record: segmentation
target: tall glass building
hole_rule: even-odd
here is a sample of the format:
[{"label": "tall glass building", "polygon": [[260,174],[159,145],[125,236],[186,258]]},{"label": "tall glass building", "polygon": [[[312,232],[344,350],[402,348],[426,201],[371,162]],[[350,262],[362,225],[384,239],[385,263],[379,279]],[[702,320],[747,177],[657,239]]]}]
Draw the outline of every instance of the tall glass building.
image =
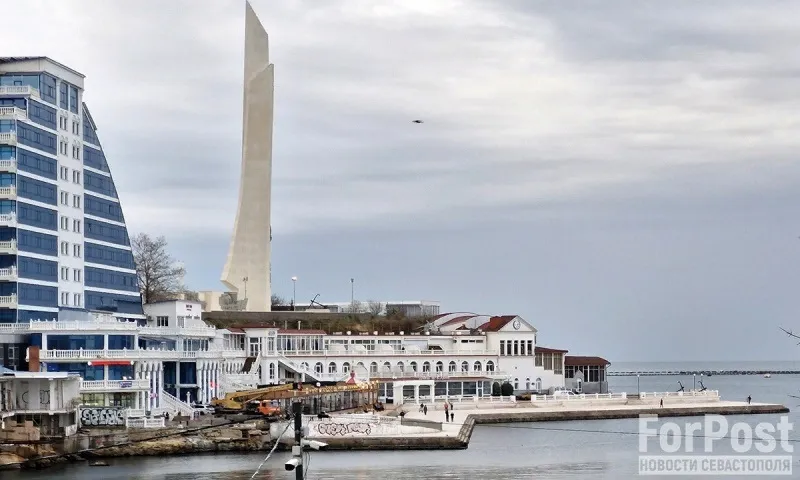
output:
[{"label": "tall glass building", "polygon": [[[46,57],[0,57],[0,329],[11,333],[15,324],[43,321],[84,320],[93,311],[105,311],[119,318],[144,320],[128,231],[112,176],[97,134],[97,127],[83,100],[83,75]],[[4,343],[0,352],[0,360],[7,365],[18,363],[25,354],[12,343]],[[74,348],[96,348],[87,338],[63,339]]]}]

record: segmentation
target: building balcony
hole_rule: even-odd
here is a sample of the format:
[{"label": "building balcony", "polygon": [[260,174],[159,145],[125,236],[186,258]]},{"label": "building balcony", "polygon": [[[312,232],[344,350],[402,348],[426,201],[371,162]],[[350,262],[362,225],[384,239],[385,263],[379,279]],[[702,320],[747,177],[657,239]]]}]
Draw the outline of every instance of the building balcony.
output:
[{"label": "building balcony", "polygon": [[17,171],[17,163],[15,159],[7,159],[3,160],[0,160],[0,172],[9,173],[13,173]]},{"label": "building balcony", "polygon": [[24,120],[28,119],[26,111],[17,107],[9,107],[0,107],[0,120]]},{"label": "building balcony", "polygon": [[5,241],[0,241],[0,254],[17,254],[17,243],[15,239]]},{"label": "building balcony", "polygon": [[306,356],[319,357],[392,357],[398,356],[403,357],[442,357],[451,356],[455,357],[470,356],[484,356],[495,357],[499,356],[499,351],[479,349],[468,350],[464,350],[391,350],[387,351],[375,350],[365,350],[361,351],[353,350],[305,350],[281,351],[280,354],[290,357]]},{"label": "building balcony", "polygon": [[16,132],[0,132],[0,144],[15,145],[17,144],[17,139]]},{"label": "building balcony", "polygon": [[[17,307],[17,298],[16,293],[8,296],[0,296],[0,308],[12,308],[12,309]],[[11,324],[14,325],[19,325],[17,324]]]},{"label": "building balcony", "polygon": [[13,227],[17,225],[16,218],[16,214],[12,212],[13,213],[0,214],[0,226],[6,226]]},{"label": "building balcony", "polygon": [[145,326],[138,328],[139,334],[142,335],[163,337],[166,336],[180,336],[203,337],[208,337],[212,338],[216,336],[216,328],[212,327],[167,327]]},{"label": "building balcony", "polygon": [[5,86],[0,86],[0,96],[11,96],[28,95],[32,96],[39,97],[39,91],[38,89],[28,85],[9,85]]},{"label": "building balcony", "polygon": [[0,186],[0,199],[12,199],[16,197],[16,185],[11,185],[9,186]]},{"label": "building balcony", "polygon": [[12,266],[7,268],[0,268],[0,281],[17,281],[17,270],[16,266]]},{"label": "building balcony", "polygon": [[82,381],[80,387],[81,393],[123,392],[128,391],[146,391],[150,389],[150,380],[144,379],[139,379],[135,380],[110,380],[88,381]]},{"label": "building balcony", "polygon": [[30,330],[37,332],[64,331],[122,331],[135,332],[137,328],[136,324],[127,322],[107,321],[102,322],[88,321],[30,321]]},{"label": "building balcony", "polygon": [[221,360],[222,356],[220,351],[186,351],[146,349],[96,350],[86,350],[82,349],[74,350],[43,350],[40,351],[40,360],[45,361],[89,361],[101,359],[102,360],[153,360],[158,361],[204,359],[216,359]]}]

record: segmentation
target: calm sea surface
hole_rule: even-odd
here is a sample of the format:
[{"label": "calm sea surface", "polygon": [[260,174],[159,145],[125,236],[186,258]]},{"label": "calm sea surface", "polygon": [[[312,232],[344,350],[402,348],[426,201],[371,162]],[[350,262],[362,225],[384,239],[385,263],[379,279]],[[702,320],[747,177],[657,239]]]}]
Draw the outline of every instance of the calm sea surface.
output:
[{"label": "calm sea surface", "polygon": [[[307,479],[362,479],[366,480],[437,479],[578,479],[582,478],[621,479],[637,477],[638,437],[638,420],[631,419],[572,422],[556,422],[486,426],[476,427],[469,448],[461,451],[376,452],[312,452]],[[217,454],[162,458],[111,459],[111,467],[89,467],[85,465],[67,465],[37,472],[2,472],[0,476],[3,480],[75,479],[86,480],[138,479],[147,480],[190,480],[249,479],[263,458],[263,453],[249,454]],[[720,391],[724,400],[743,400],[750,394],[755,402],[771,402],[784,404],[794,411],[800,402],[788,395],[800,395],[800,376],[776,375],[769,379],[756,376],[715,376],[702,379],[706,387]],[[618,370],[755,369],[800,369],[800,362],[682,363],[661,363],[617,364],[612,367]],[[676,391],[680,380],[688,391],[701,379],[689,377],[641,377],[638,386],[642,391]],[[294,472],[285,472],[283,465],[290,454],[275,454],[262,470],[258,479],[294,479]],[[611,391],[637,393],[637,377],[611,377]],[[729,421],[742,420],[752,425],[765,421],[777,422],[778,416],[763,415],[748,417],[729,417]],[[733,453],[729,446],[713,450],[715,454]],[[800,424],[800,415],[792,411],[789,419]],[[800,433],[793,431],[789,437],[800,442]],[[795,477],[800,478],[800,464],[795,463]],[[696,440],[696,446],[701,447],[701,440]],[[697,419],[678,419],[683,422]]]}]

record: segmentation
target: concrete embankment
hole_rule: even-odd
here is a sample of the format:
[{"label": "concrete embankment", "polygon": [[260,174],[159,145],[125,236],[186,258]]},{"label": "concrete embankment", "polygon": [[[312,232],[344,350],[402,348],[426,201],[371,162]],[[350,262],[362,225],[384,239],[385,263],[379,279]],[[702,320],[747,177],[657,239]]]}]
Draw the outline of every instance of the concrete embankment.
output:
[{"label": "concrete embankment", "polygon": [[464,449],[468,447],[475,425],[487,424],[615,419],[636,418],[642,415],[656,415],[660,417],[676,417],[699,416],[709,414],[724,415],[779,414],[790,412],[788,408],[782,405],[770,404],[758,404],[748,405],[742,402],[717,402],[697,405],[683,404],[662,407],[649,405],[625,405],[587,406],[576,408],[565,406],[532,407],[530,403],[493,409],[489,406],[472,410],[468,413],[459,410],[460,419],[452,423],[432,422],[419,418],[420,414],[415,412],[405,419],[404,423],[422,427],[426,423],[438,425],[438,431],[431,429],[430,433],[422,434],[366,436],[314,436],[314,438],[328,443],[330,450],[418,450],[441,449]]}]

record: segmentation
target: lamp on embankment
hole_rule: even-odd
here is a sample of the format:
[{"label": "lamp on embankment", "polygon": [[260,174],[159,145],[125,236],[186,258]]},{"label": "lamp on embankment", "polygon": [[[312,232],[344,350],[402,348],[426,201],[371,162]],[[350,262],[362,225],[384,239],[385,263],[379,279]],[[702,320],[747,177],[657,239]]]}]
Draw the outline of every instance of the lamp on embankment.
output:
[{"label": "lamp on embankment", "polygon": [[637,396],[640,396],[640,374],[637,374]]}]

